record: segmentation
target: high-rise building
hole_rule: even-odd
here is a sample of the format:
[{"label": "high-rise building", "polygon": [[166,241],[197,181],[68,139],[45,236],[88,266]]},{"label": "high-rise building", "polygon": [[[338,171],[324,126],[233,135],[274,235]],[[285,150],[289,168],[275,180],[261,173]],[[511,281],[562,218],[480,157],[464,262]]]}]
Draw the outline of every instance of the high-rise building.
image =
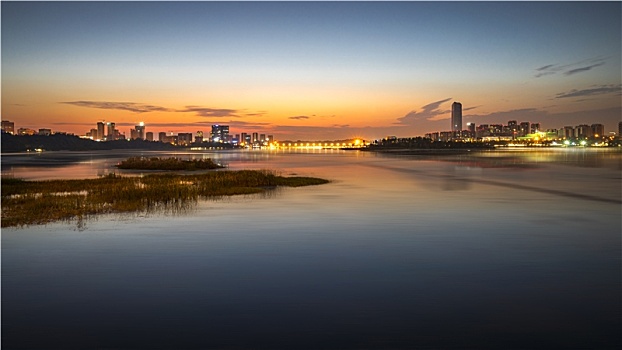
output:
[{"label": "high-rise building", "polygon": [[255,143],[259,142],[259,134],[257,132],[253,132],[255,133],[252,133],[252,143]]},{"label": "high-rise building", "polygon": [[452,105],[451,116],[451,123],[452,131],[461,131],[462,129],[462,104],[458,102],[454,102]]},{"label": "high-rise building", "polygon": [[595,137],[601,137],[605,136],[604,127],[604,125],[602,124],[592,124],[591,127],[592,136]]},{"label": "high-rise building", "polygon": [[13,122],[6,120],[2,120],[1,123],[1,127],[3,132],[7,133],[14,134],[14,122]]},{"label": "high-rise building", "polygon": [[521,122],[519,125],[519,136],[525,136],[530,133],[530,123],[528,122]]},{"label": "high-rise building", "polygon": [[93,135],[94,139],[97,140],[103,140],[105,137],[105,133],[104,122],[98,122],[97,125],[97,135]]},{"label": "high-rise building", "polygon": [[107,141],[114,140],[115,140],[115,123],[113,122],[108,122],[107,124],[108,130],[106,131],[108,131],[106,139]]},{"label": "high-rise building", "polygon": [[203,131],[197,131],[195,135],[195,143],[199,144],[203,142]]},{"label": "high-rise building", "polygon": [[592,136],[592,132],[591,127],[585,124],[582,124],[575,127],[575,137],[582,138],[587,138]]},{"label": "high-rise building", "polygon": [[153,132],[147,132],[146,135],[146,140],[149,141],[154,141],[154,136]]},{"label": "high-rise building", "polygon": [[211,141],[214,142],[221,143],[228,142],[229,138],[229,126],[227,125],[212,125],[211,135]]},{"label": "high-rise building", "polygon": [[177,144],[180,145],[188,145],[192,143],[193,138],[193,134],[191,133],[178,133],[177,138]]},{"label": "high-rise building", "polygon": [[467,123],[467,128],[469,132],[473,133],[473,135],[475,134],[475,130],[476,126],[475,123],[469,122],[471,123]]},{"label": "high-rise building", "polygon": [[532,123],[531,126],[530,134],[531,133],[533,134],[539,132],[540,130],[540,123]]},{"label": "high-rise building", "polygon": [[565,138],[574,138],[575,136],[575,131],[574,127],[570,126],[566,126],[562,129],[561,129],[563,134],[561,135]]},{"label": "high-rise building", "polygon": [[135,127],[136,133],[137,138],[143,140],[145,139],[145,126],[144,122],[140,122],[138,126],[137,124]]},{"label": "high-rise building", "polygon": [[167,137],[166,132],[159,132],[158,137],[159,135],[158,140],[161,142],[168,142],[167,139]]},{"label": "high-rise building", "polygon": [[621,120],[618,124],[618,137],[622,137],[622,122]]}]

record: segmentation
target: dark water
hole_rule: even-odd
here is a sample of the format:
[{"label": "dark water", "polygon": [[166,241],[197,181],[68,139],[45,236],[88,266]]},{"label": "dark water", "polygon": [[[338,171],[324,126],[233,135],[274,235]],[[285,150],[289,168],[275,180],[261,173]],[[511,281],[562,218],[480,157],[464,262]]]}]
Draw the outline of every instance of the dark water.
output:
[{"label": "dark water", "polygon": [[[329,178],[330,185],[280,190],[269,195],[240,197],[202,203],[184,215],[152,214],[101,216],[78,225],[74,222],[2,230],[2,349],[24,348],[57,349],[146,349],[277,348],[281,349],[542,348],[619,348],[621,341],[621,152],[567,148],[563,150],[490,152],[467,156],[424,158],[335,151],[283,152],[230,152],[183,155],[190,157],[210,157],[227,164],[230,169],[276,169],[283,173]],[[93,177],[113,170],[111,164],[128,155],[64,154],[68,161],[41,167],[25,156],[2,157],[3,175],[36,178]]]}]

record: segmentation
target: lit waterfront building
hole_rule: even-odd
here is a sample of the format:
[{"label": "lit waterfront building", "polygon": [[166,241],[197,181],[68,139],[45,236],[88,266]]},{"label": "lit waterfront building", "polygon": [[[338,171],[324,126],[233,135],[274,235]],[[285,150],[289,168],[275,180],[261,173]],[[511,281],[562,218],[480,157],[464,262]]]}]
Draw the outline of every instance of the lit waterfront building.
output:
[{"label": "lit waterfront building", "polygon": [[14,122],[13,122],[6,120],[2,120],[1,123],[2,131],[6,133],[14,134]]},{"label": "lit waterfront building", "polygon": [[224,143],[229,141],[229,126],[227,125],[212,125],[211,137],[211,141],[214,142],[220,143]]},{"label": "lit waterfront building", "polygon": [[97,131],[96,135],[92,135],[94,140],[103,140],[105,137],[105,130],[104,126],[105,126],[104,122],[97,122]]},{"label": "lit waterfront building", "polygon": [[519,125],[519,136],[523,137],[530,133],[530,122],[521,122]]},{"label": "lit waterfront building", "polygon": [[259,134],[257,132],[253,132],[252,135],[252,143],[256,143],[259,142]]},{"label": "lit waterfront building", "polygon": [[139,125],[136,125],[135,128],[137,134],[137,138],[143,140],[145,139],[145,126],[144,122],[140,122]]},{"label": "lit waterfront building", "polygon": [[19,136],[20,135],[35,135],[36,133],[36,131],[32,129],[28,128],[19,128],[17,132]]},{"label": "lit waterfront building", "polygon": [[87,137],[85,138],[89,138],[93,140],[97,140],[97,133],[98,135],[97,129],[91,129],[89,133],[88,131],[85,136]]},{"label": "lit waterfront building", "polygon": [[532,123],[530,133],[534,134],[539,132],[540,130],[540,123]]},{"label": "lit waterfront building", "polygon": [[177,144],[182,145],[187,145],[191,144],[193,140],[193,136],[192,133],[178,133],[177,138]]},{"label": "lit waterfront building", "polygon": [[114,122],[108,122],[107,125],[108,129],[108,133],[106,139],[107,141],[114,140],[116,135],[115,124]]},{"label": "lit waterfront building", "polygon": [[451,131],[455,132],[456,131],[461,131],[462,129],[462,104],[458,102],[454,102],[452,105],[451,118],[451,127],[452,127]]},{"label": "lit waterfront building", "polygon": [[575,127],[575,136],[578,138],[587,138],[592,136],[592,134],[591,127],[585,124],[582,124]]},{"label": "lit waterfront building", "polygon": [[195,137],[195,143],[202,143],[203,141],[203,131],[197,131]]},{"label": "lit waterfront building", "polygon": [[592,124],[591,127],[592,136],[595,137],[600,137],[605,136],[604,125],[602,124]]}]

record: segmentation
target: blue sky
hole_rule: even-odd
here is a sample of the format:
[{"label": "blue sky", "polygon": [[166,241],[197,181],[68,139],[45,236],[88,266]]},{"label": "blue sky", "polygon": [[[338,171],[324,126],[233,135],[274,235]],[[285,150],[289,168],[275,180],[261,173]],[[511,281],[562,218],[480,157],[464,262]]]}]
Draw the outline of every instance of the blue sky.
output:
[{"label": "blue sky", "polygon": [[233,132],[267,132],[286,138],[315,139],[361,136],[371,139],[388,135],[409,136],[449,129],[449,109],[452,101],[460,101],[465,109],[464,123],[506,123],[509,118],[541,123],[546,129],[568,125],[602,123],[612,132],[621,116],[621,2],[563,2],[257,2],[109,2],[93,3],[71,2],[2,2],[2,118],[15,121],[17,127],[44,127],[84,134],[101,118],[129,126],[143,120],[152,131],[197,131],[212,123],[231,124]]}]

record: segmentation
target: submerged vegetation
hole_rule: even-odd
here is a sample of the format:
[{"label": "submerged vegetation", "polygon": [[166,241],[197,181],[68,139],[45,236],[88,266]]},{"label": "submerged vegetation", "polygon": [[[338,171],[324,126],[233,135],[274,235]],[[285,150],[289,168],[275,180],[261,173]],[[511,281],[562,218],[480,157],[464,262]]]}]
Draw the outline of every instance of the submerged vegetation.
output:
[{"label": "submerged vegetation", "polygon": [[190,171],[212,169],[223,168],[223,166],[217,164],[210,159],[202,159],[198,160],[194,159],[190,160],[183,160],[175,157],[165,158],[154,157],[150,158],[142,157],[132,157],[123,161],[117,165],[118,168],[123,169],[148,170],[183,170]]},{"label": "submerged vegetation", "polygon": [[112,174],[98,179],[30,181],[3,177],[1,181],[2,191],[2,227],[42,224],[60,220],[83,219],[95,214],[133,212],[151,212],[159,210],[177,210],[190,207],[200,199],[215,198],[225,196],[259,193],[273,187],[282,186],[294,187],[324,184],[328,180],[306,177],[286,177],[280,176],[271,171],[245,170],[241,171],[227,171],[188,175],[174,174],[155,174],[139,177],[125,177]]}]

